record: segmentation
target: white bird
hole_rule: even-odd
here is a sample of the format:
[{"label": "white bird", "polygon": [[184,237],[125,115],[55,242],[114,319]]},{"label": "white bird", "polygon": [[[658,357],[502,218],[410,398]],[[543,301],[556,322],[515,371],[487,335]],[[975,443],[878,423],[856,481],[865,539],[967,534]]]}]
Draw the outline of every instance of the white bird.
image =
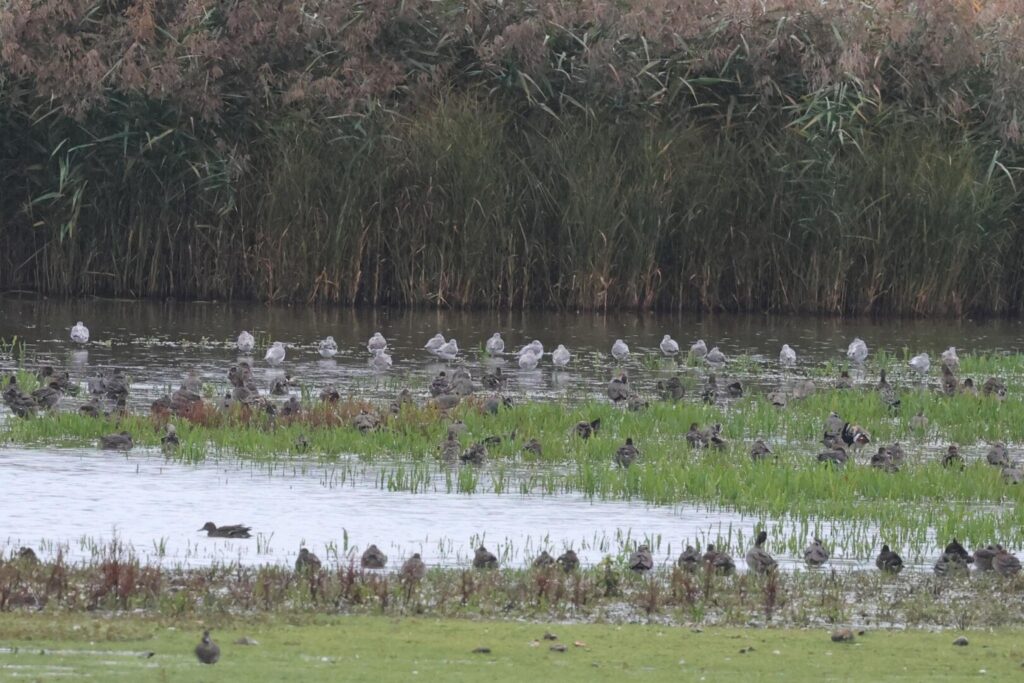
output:
[{"label": "white bird", "polygon": [[704,339],[700,339],[690,346],[690,355],[699,358],[706,356],[708,349]]},{"label": "white bird", "polygon": [[338,348],[336,343],[332,336],[329,336],[320,342],[318,347],[319,353],[323,358],[331,358],[337,354]]},{"label": "white bird", "polygon": [[623,361],[629,356],[629,349],[627,344],[621,339],[617,339],[612,346],[611,351],[612,356],[618,361]]},{"label": "white bird", "polygon": [[941,357],[942,363],[944,364],[954,371],[959,369],[959,359],[955,347],[951,346],[946,350],[942,352]]},{"label": "white bird", "polygon": [[865,342],[857,336],[848,346],[847,355],[849,359],[856,363],[863,363],[866,359],[868,355],[868,348]]},{"label": "white bird", "polygon": [[782,365],[793,365],[796,361],[796,352],[788,344],[784,344],[781,349],[779,358]]},{"label": "white bird", "polygon": [[368,341],[367,346],[368,351],[372,354],[379,350],[383,350],[387,348],[387,341],[383,335],[379,332],[375,332]]},{"label": "white bird", "polygon": [[539,357],[543,355],[543,346],[541,342],[535,339],[520,349],[518,355],[522,356],[523,354],[530,353]]},{"label": "white bird", "polygon": [[424,347],[426,349],[430,352],[436,354],[438,349],[447,342],[441,333],[437,333],[427,341]]},{"label": "white bird", "polygon": [[393,363],[392,355],[386,353],[386,350],[380,348],[373,351],[374,356],[370,359],[370,363],[373,368],[377,370],[385,370],[391,367]]},{"label": "white bird", "polygon": [[720,351],[716,345],[705,355],[705,362],[713,364],[720,364],[725,363],[727,359],[724,353]]},{"label": "white bird", "polygon": [[499,332],[495,332],[485,343],[485,348],[488,354],[493,355],[499,355],[504,352],[505,344]]},{"label": "white bird", "polygon": [[265,361],[272,365],[278,365],[284,361],[286,354],[285,346],[280,342],[274,342],[271,347],[267,351],[265,357]]},{"label": "white bird", "polygon": [[454,360],[459,351],[456,339],[452,338],[437,348],[435,354],[445,360]]},{"label": "white bird", "polygon": [[89,329],[79,320],[77,324],[72,327],[70,333],[70,337],[73,342],[85,345],[89,340]]},{"label": "white bird", "polygon": [[247,331],[243,330],[238,336],[236,344],[238,351],[246,354],[252,352],[255,346],[255,337]]},{"label": "white bird", "polygon": [[676,356],[679,352],[679,346],[677,342],[670,337],[667,333],[663,338],[659,346],[663,354],[667,356]]},{"label": "white bird", "polygon": [[518,360],[519,367],[524,370],[532,370],[536,368],[541,356],[538,354],[534,353],[530,350],[526,350],[520,354]]},{"label": "white bird", "polygon": [[930,359],[928,353],[922,353],[911,358],[909,362],[910,367],[919,373],[923,375],[927,373],[930,367]]},{"label": "white bird", "polygon": [[552,362],[556,367],[563,368],[567,366],[571,359],[571,355],[567,348],[563,344],[559,344],[555,351],[552,354]]}]

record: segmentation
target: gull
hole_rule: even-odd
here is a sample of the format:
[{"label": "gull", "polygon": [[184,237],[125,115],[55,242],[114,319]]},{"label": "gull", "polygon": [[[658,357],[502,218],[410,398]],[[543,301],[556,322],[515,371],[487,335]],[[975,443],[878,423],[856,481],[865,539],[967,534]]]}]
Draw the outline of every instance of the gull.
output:
[{"label": "gull", "polygon": [[543,355],[543,346],[540,341],[535,339],[520,349],[517,355],[521,356],[527,353],[531,353],[539,357]]},{"label": "gull", "polygon": [[392,355],[386,353],[385,349],[376,349],[373,356],[370,360],[370,363],[373,368],[379,370],[385,370],[391,367],[393,363]]},{"label": "gull", "polygon": [[567,348],[563,344],[559,344],[555,351],[552,354],[552,362],[556,367],[563,368],[567,366],[571,359],[571,355]]},{"label": "gull", "polygon": [[387,348],[387,342],[384,336],[379,332],[375,332],[368,341],[367,346],[368,351],[372,354],[379,350],[383,350]]},{"label": "gull", "polygon": [[495,332],[485,343],[485,348],[488,354],[493,355],[499,355],[504,352],[505,344],[499,332]]},{"label": "gull", "polygon": [[791,365],[796,363],[796,353],[788,344],[784,344],[781,349],[779,358],[782,365]]},{"label": "gull", "polygon": [[618,361],[623,361],[629,356],[629,349],[626,343],[621,339],[617,339],[612,346],[611,351],[612,356]]},{"label": "gull", "polygon": [[454,360],[459,351],[457,341],[453,338],[437,347],[435,354],[445,360]]},{"label": "gull", "polygon": [[868,348],[865,342],[857,336],[849,345],[847,351],[847,357],[855,363],[863,363],[866,359],[868,355]]},{"label": "gull", "polygon": [[437,333],[427,341],[424,347],[426,349],[430,352],[436,354],[438,349],[445,344],[445,338],[441,333]]},{"label": "gull", "polygon": [[665,334],[659,346],[663,354],[667,356],[676,356],[679,352],[679,346],[677,342],[672,339],[670,335]]},{"label": "gull", "polygon": [[236,343],[238,351],[245,354],[251,353],[255,346],[255,337],[247,331],[243,330],[238,336]]},{"label": "gull", "polygon": [[282,342],[274,342],[265,355],[265,361],[272,365],[277,365],[283,362],[286,355],[286,351]]},{"label": "gull", "polygon": [[536,368],[540,359],[540,355],[527,350],[519,355],[518,363],[520,368],[524,370],[532,370]]},{"label": "gull", "polygon": [[726,356],[721,352],[717,346],[714,346],[705,356],[705,361],[714,364],[721,364],[726,362]]},{"label": "gull", "polygon": [[704,357],[708,352],[707,345],[703,339],[700,339],[690,346],[690,355],[699,358]]},{"label": "gull", "polygon": [[332,336],[329,336],[320,342],[318,347],[319,353],[323,358],[331,358],[337,354],[338,350],[337,344]]},{"label": "gull", "polygon": [[942,352],[941,357],[942,363],[954,371],[959,370],[959,359],[955,347],[951,346],[946,350]]},{"label": "gull", "polygon": [[930,359],[927,353],[922,353],[911,358],[909,362],[910,367],[920,374],[924,375],[927,373],[930,367]]},{"label": "gull", "polygon": [[78,321],[77,324],[72,327],[70,333],[70,337],[73,342],[84,345],[89,341],[89,331],[82,321]]}]

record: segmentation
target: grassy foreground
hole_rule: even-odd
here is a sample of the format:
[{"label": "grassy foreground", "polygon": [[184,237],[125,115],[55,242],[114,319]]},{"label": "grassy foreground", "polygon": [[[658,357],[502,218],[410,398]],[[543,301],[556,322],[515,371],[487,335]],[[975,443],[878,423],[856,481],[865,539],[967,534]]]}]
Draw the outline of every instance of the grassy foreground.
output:
[{"label": "grassy foreground", "polygon": [[[968,647],[953,647],[954,633],[868,631],[851,643],[833,643],[825,630],[711,628],[703,631],[642,625],[578,625],[357,617],[324,618],[298,622],[229,619],[215,624],[157,621],[137,616],[121,616],[116,620],[83,616],[22,615],[0,614],[0,643],[16,652],[0,651],[0,666],[34,679],[81,677],[143,681],[262,681],[411,680],[516,680],[555,675],[561,681],[620,680],[735,680],[736,676],[768,680],[802,681],[837,680],[958,680],[983,673],[1003,680],[1020,674],[1024,648],[1019,630],[967,633]],[[197,664],[192,652],[203,627],[212,627],[222,650],[222,660],[212,668]],[[257,641],[254,645],[234,644],[242,637]],[[559,640],[543,640],[544,632],[552,632]],[[568,647],[564,653],[550,649],[559,643]],[[473,653],[484,646],[490,653]]]}]

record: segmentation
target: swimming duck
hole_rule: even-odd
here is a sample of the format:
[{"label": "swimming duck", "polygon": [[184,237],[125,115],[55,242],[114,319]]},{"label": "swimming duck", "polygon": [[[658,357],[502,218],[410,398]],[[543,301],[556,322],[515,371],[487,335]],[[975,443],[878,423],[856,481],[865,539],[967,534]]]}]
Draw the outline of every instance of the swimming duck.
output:
[{"label": "swimming duck", "polygon": [[568,549],[555,560],[565,573],[570,573],[576,571],[580,565],[580,561],[574,550]]},{"label": "swimming duck", "polygon": [[475,552],[472,566],[477,569],[496,569],[498,566],[498,560],[496,556],[481,545]]},{"label": "swimming duck", "polygon": [[615,464],[623,468],[627,468],[632,464],[640,457],[640,453],[633,443],[632,438],[627,438],[624,445],[620,446],[615,453],[614,460]]},{"label": "swimming duck", "polygon": [[499,366],[491,372],[487,372],[482,376],[481,381],[484,387],[491,390],[499,390],[503,389],[507,381],[507,377],[503,374],[502,370]]},{"label": "swimming duck", "polygon": [[865,342],[857,336],[849,345],[847,351],[847,356],[853,363],[861,364],[865,361],[868,355],[868,348]]},{"label": "swimming duck", "polygon": [[731,574],[735,569],[735,564],[731,556],[724,552],[716,550],[714,544],[709,544],[702,558],[703,564],[706,571],[712,571],[722,574]]},{"label": "swimming duck", "polygon": [[677,561],[677,566],[681,569],[690,573],[695,573],[701,564],[701,553],[691,545],[687,545],[683,552],[680,555]]},{"label": "swimming duck", "polygon": [[999,467],[1010,467],[1010,461],[1007,448],[1003,442],[997,441],[991,447],[986,456],[987,462],[991,465]]},{"label": "swimming duck", "polygon": [[559,344],[552,354],[552,361],[555,366],[559,368],[565,368],[569,363],[571,359],[571,355],[567,348],[563,344]]},{"label": "swimming duck", "polygon": [[670,334],[665,334],[659,345],[660,349],[665,356],[676,356],[679,352],[679,346],[677,342],[671,338]]},{"label": "swimming duck", "polygon": [[530,370],[534,370],[538,366],[541,356],[532,352],[528,351],[527,352],[520,354],[517,361],[520,369],[529,371]]},{"label": "swimming duck", "polygon": [[306,571],[311,572],[315,572],[319,571],[322,565],[320,559],[306,548],[304,546],[300,551],[295,563],[295,569],[296,573],[301,573]]},{"label": "swimming duck", "polygon": [[942,459],[941,463],[943,467],[958,467],[962,470],[964,467],[964,461],[959,451],[959,445],[955,443],[951,443],[948,448]]},{"label": "swimming duck", "polygon": [[758,574],[766,574],[776,569],[777,563],[768,552],[764,550],[763,546],[767,539],[767,531],[761,530],[756,537],[755,544],[746,552],[746,562],[750,570]]},{"label": "swimming duck", "polygon": [[455,359],[459,352],[458,344],[455,338],[452,338],[437,348],[436,355],[442,359],[450,361]]},{"label": "swimming duck", "polygon": [[621,339],[616,339],[611,348],[611,354],[616,361],[623,362],[628,358],[629,352],[629,346]]},{"label": "swimming duck", "polygon": [[427,568],[419,553],[414,553],[411,557],[406,560],[402,567],[401,572],[403,578],[407,581],[420,581],[425,577]]},{"label": "swimming duck", "polygon": [[1021,563],[1019,559],[997,543],[997,554],[993,557],[992,562],[993,569],[999,574],[1006,577],[1013,576],[1021,572]]},{"label": "swimming duck", "polygon": [[921,353],[911,358],[908,364],[913,370],[922,375],[926,374],[930,368],[930,356],[926,353]]},{"label": "swimming duck", "polygon": [[211,639],[209,630],[204,630],[201,640],[194,650],[196,657],[200,663],[211,665],[216,663],[219,659],[220,655],[220,649],[216,642]]},{"label": "swimming duck", "polygon": [[485,351],[492,356],[504,354],[505,344],[499,332],[495,332],[485,343]]},{"label": "swimming duck", "polygon": [[446,341],[444,337],[441,333],[437,333],[427,341],[423,347],[431,353],[436,355],[438,350]]},{"label": "swimming duck", "polygon": [[129,432],[123,431],[119,433],[101,436],[99,442],[100,448],[108,450],[128,450],[132,449],[134,445],[132,437]]},{"label": "swimming duck", "polygon": [[240,539],[245,539],[250,538],[251,527],[239,524],[233,525],[225,525],[219,527],[212,522],[208,522],[203,525],[199,531],[206,531],[209,537]]},{"label": "swimming duck", "polygon": [[877,388],[880,398],[885,405],[892,410],[897,410],[901,402],[894,388],[887,382],[886,376],[886,372],[883,368],[880,372],[880,379]]},{"label": "swimming duck", "polygon": [[903,561],[899,554],[891,550],[887,544],[884,544],[879,554],[876,559],[876,566],[880,571],[896,574],[902,570],[903,566]]},{"label": "swimming duck", "polygon": [[367,343],[367,349],[370,354],[374,354],[378,351],[382,351],[386,350],[388,344],[386,338],[378,331],[373,334],[369,339]]},{"label": "swimming duck", "polygon": [[726,363],[727,359],[724,353],[720,351],[718,347],[716,346],[711,348],[704,357],[705,361],[710,364],[718,365]]},{"label": "swimming duck", "polygon": [[84,345],[88,343],[90,335],[88,328],[84,325],[82,321],[78,321],[70,330],[70,337],[73,342],[82,345]]},{"label": "swimming duck", "polygon": [[175,425],[171,423],[168,423],[164,425],[165,433],[161,438],[161,443],[164,448],[175,448],[180,444],[180,440],[177,434]]},{"label": "swimming duck", "polygon": [[630,394],[630,390],[628,384],[628,378],[625,372],[618,377],[612,379],[608,384],[606,392],[608,396],[614,403],[618,403],[629,398]]},{"label": "swimming duck", "polygon": [[384,371],[393,366],[393,357],[383,349],[378,349],[373,352],[372,357],[368,360],[370,367],[377,371]]},{"label": "swimming duck", "polygon": [[708,352],[708,347],[703,339],[699,339],[690,346],[689,355],[694,358],[704,358]]},{"label": "swimming duck", "polygon": [[362,554],[360,562],[362,567],[368,569],[383,569],[387,563],[387,557],[375,544],[371,544]]},{"label": "swimming duck", "polygon": [[848,371],[844,370],[840,372],[840,376],[836,382],[836,388],[841,390],[846,389],[852,389],[854,385]]},{"label": "swimming duck", "polygon": [[601,424],[601,418],[597,418],[591,422],[581,421],[574,426],[573,430],[576,435],[584,439],[587,439],[598,431]]},{"label": "swimming duck", "polygon": [[656,387],[662,399],[668,401],[678,401],[684,397],[685,389],[678,375],[676,375],[666,380],[658,380]]},{"label": "swimming duck", "polygon": [[759,438],[754,441],[749,453],[752,460],[756,462],[766,459],[772,455],[772,451],[762,438]]},{"label": "swimming duck", "polygon": [[973,554],[975,569],[979,571],[991,571],[994,569],[993,564],[993,560],[998,552],[997,546],[989,544],[981,548],[976,549]]},{"label": "swimming duck", "polygon": [[554,566],[555,562],[555,558],[550,555],[545,549],[534,560],[532,564],[533,568],[544,568]]},{"label": "swimming duck", "polygon": [[460,459],[463,463],[467,463],[475,465],[482,465],[488,457],[486,446],[481,443],[474,443],[461,455]]},{"label": "swimming duck", "polygon": [[247,331],[243,330],[238,336],[236,342],[237,349],[240,353],[247,354],[253,351],[255,344],[255,337]]},{"label": "swimming duck", "polygon": [[1002,380],[994,377],[989,377],[984,383],[982,387],[982,392],[984,396],[994,396],[1000,400],[1005,400],[1007,392],[1005,384]]},{"label": "swimming duck", "polygon": [[928,418],[924,414],[923,409],[919,409],[915,416],[911,418],[909,423],[912,430],[922,432],[927,430],[929,422]]},{"label": "swimming duck", "polygon": [[796,363],[796,352],[787,344],[783,344],[779,357],[780,364],[785,365],[792,365]]},{"label": "swimming duck", "polygon": [[636,572],[645,572],[651,570],[654,565],[653,557],[648,545],[642,544],[631,555],[629,559],[628,565],[630,569]]},{"label": "swimming duck", "polygon": [[813,567],[819,567],[829,560],[829,552],[818,538],[814,538],[810,544],[804,550],[804,560],[807,565]]},{"label": "swimming duck", "polygon": [[282,363],[286,356],[286,350],[284,344],[280,342],[274,342],[270,348],[266,352],[264,360],[271,365],[278,365]]},{"label": "swimming duck", "polygon": [[333,358],[338,352],[338,346],[333,337],[334,336],[329,336],[319,342],[318,349],[320,356],[326,359]]}]

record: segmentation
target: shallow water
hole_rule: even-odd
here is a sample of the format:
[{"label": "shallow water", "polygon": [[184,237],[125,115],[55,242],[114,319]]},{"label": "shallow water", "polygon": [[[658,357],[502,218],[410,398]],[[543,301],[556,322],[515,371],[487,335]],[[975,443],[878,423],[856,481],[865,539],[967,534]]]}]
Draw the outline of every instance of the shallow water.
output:
[{"label": "shallow water", "polygon": [[[92,557],[93,548],[118,536],[142,556],[165,564],[200,565],[215,562],[291,562],[301,542],[322,556],[344,559],[346,533],[351,553],[375,542],[391,556],[393,565],[415,551],[434,564],[458,565],[467,561],[480,533],[491,551],[507,553],[506,562],[521,566],[544,547],[555,554],[571,545],[588,564],[646,537],[656,542],[659,563],[671,561],[684,541],[703,543],[749,530],[757,520],[726,510],[689,505],[659,506],[617,501],[590,501],[573,493],[550,496],[503,494],[398,493],[377,487],[374,471],[339,482],[329,466],[306,463],[268,471],[255,464],[215,458],[198,465],[177,463],[139,449],[127,457],[91,450],[0,448],[0,491],[16,494],[0,496],[0,550],[55,541],[77,560]],[[436,330],[457,338],[474,375],[491,359],[480,359],[479,350],[492,331],[502,330],[509,352],[536,337],[550,350],[564,342],[576,356],[568,373],[552,373],[548,358],[537,371],[520,372],[509,357],[506,368],[516,376],[511,394],[537,398],[600,394],[615,369],[607,351],[616,337],[625,339],[634,352],[625,365],[640,382],[650,383],[676,366],[652,364],[662,334],[670,332],[684,349],[699,337],[731,356],[749,355],[769,369],[760,381],[777,381],[776,359],[783,340],[799,353],[797,370],[841,357],[852,337],[861,335],[874,350],[938,352],[952,344],[963,352],[1018,351],[1024,327],[1018,322],[845,321],[799,318],[665,316],[409,312],[273,307],[237,304],[41,300],[0,295],[0,339],[23,341],[28,364],[46,362],[69,368],[78,382],[104,367],[124,367],[133,379],[133,407],[139,410],[192,369],[213,385],[224,386],[227,367],[238,358],[232,342],[242,328],[255,332],[258,340],[257,375],[262,380],[286,371],[314,389],[330,383],[369,397],[388,396],[405,383],[424,395],[428,381],[443,365],[421,348]],[[378,329],[388,338],[396,368],[382,375],[369,369],[365,341]],[[252,524],[255,537],[248,541],[209,539],[196,530],[206,521]],[[833,566],[862,566],[871,559],[844,554],[844,521],[820,522],[834,548]],[[289,356],[281,368],[268,368],[260,359],[270,339],[286,342]],[[92,340],[86,349],[74,349],[67,339],[69,327],[81,318],[91,328]],[[323,360],[316,354],[317,341],[331,333],[341,349],[336,359]],[[776,519],[768,530],[790,539],[806,533],[806,526]],[[18,359],[0,352],[0,371],[11,371]],[[774,550],[784,566],[797,566],[796,557]]]}]

